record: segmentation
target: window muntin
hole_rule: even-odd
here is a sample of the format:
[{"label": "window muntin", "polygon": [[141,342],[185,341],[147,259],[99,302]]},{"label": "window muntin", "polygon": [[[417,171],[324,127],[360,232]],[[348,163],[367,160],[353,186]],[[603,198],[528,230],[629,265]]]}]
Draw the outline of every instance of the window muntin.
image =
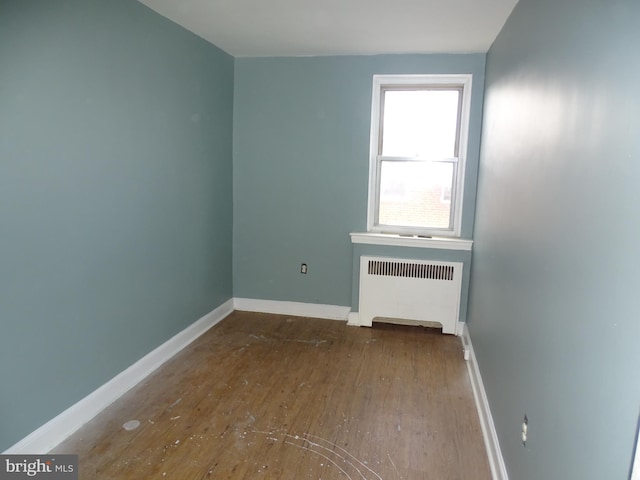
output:
[{"label": "window muntin", "polygon": [[370,179],[368,227],[369,231],[428,235],[459,236],[460,228],[465,156],[470,100],[471,75],[409,75],[405,76],[374,76],[372,111]]}]

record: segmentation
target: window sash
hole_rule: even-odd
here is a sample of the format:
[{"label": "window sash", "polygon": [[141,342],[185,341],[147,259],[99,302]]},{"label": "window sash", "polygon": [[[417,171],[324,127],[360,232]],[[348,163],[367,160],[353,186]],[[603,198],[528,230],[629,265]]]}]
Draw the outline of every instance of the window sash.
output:
[{"label": "window sash", "polygon": [[433,85],[427,84],[405,85],[389,85],[385,84],[380,86],[380,92],[378,122],[378,155],[383,156],[384,122],[385,117],[384,113],[386,102],[386,95],[388,92],[401,91],[453,91],[458,92],[458,104],[456,126],[454,144],[454,157],[459,157],[460,141],[460,135],[463,111],[464,85]]},{"label": "window sash", "polygon": [[[375,191],[375,225],[378,227],[376,231],[405,234],[446,234],[454,230],[456,221],[454,214],[457,198],[459,163],[457,158],[437,160],[395,157],[384,157],[380,156],[377,161],[376,168],[377,187]],[[451,198],[449,202],[449,223],[447,227],[399,225],[380,222],[382,170],[383,163],[388,161],[394,163],[448,163],[452,164],[451,194]]]}]

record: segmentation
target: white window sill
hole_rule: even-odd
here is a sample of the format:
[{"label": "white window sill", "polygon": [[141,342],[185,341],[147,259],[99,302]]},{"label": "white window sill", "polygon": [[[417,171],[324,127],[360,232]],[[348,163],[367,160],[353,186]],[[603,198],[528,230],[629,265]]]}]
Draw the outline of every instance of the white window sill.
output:
[{"label": "white window sill", "polygon": [[454,238],[438,237],[432,237],[428,238],[415,236],[409,236],[394,234],[373,233],[370,232],[366,233],[350,233],[352,243],[357,244],[364,244],[381,245],[411,247],[433,249],[460,250],[471,251],[473,242],[472,240]]}]

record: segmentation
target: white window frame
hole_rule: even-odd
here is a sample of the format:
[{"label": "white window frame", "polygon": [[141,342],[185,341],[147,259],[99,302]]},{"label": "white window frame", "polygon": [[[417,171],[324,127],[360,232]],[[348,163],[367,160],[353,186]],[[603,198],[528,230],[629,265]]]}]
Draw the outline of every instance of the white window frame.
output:
[{"label": "white window frame", "polygon": [[[373,75],[373,81],[370,144],[369,186],[368,203],[367,226],[369,232],[450,237],[460,237],[461,227],[464,186],[468,139],[472,80],[472,74],[451,74],[449,75]],[[381,116],[381,101],[383,89],[395,86],[400,87],[412,86],[421,87],[444,87],[449,86],[463,89],[462,93],[458,145],[458,157],[446,160],[454,165],[454,177],[451,198],[451,220],[449,228],[425,228],[405,226],[397,226],[379,225],[378,216],[380,192],[380,172],[382,161],[388,157],[383,157],[380,152]],[[400,158],[394,157],[393,160],[408,161],[430,161],[412,158]]]}]

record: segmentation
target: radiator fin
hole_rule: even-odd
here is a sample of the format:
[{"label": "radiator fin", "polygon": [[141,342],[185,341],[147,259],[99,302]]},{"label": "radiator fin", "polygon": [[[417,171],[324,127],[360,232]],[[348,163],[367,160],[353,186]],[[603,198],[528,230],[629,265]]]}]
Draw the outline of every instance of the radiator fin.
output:
[{"label": "radiator fin", "polygon": [[399,262],[375,260],[368,261],[368,274],[375,275],[393,277],[418,278],[425,279],[452,281],[454,280],[454,267],[450,265],[442,265],[418,263]]}]

